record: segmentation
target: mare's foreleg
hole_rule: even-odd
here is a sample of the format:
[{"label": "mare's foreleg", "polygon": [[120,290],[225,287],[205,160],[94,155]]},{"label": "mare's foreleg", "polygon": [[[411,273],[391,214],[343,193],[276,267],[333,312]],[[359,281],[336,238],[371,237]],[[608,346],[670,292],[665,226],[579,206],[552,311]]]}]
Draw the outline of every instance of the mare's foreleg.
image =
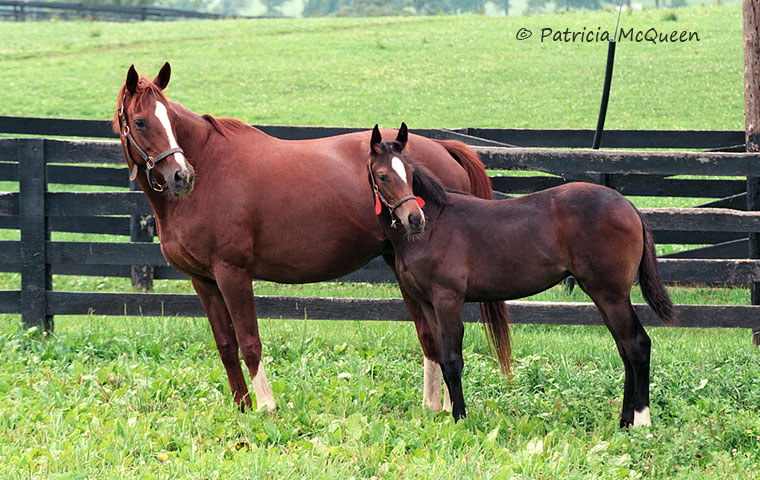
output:
[{"label": "mare's foreleg", "polygon": [[275,410],[276,406],[261,358],[262,352],[262,344],[260,340],[256,314],[251,276],[245,269],[225,264],[215,265],[214,271],[218,285],[230,315],[241,353],[250,373],[258,408],[265,406],[270,412]]},{"label": "mare's foreleg", "polygon": [[[438,359],[437,342],[419,302],[410,297],[400,282],[398,282],[399,287],[405,304],[414,323],[423,354],[423,405],[432,411],[441,411],[441,367]],[[382,256],[393,271],[394,275],[398,278],[395,268],[395,257],[391,252]],[[444,392],[443,409],[451,412],[451,402],[448,389],[444,383]]]},{"label": "mare's foreleg", "polygon": [[216,345],[227,374],[230,387],[235,403],[243,410],[251,407],[252,403],[240,363],[238,351],[238,343],[230,316],[218,287],[214,281],[206,279],[192,278],[191,280],[209,320]]}]

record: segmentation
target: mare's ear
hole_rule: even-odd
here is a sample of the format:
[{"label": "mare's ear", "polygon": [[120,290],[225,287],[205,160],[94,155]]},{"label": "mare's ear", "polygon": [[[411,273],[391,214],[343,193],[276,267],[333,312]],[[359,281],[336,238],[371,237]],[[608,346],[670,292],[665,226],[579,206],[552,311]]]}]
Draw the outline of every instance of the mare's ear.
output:
[{"label": "mare's ear", "polygon": [[403,122],[402,122],[395,141],[399,144],[400,151],[403,151],[406,146],[408,139],[408,132],[407,125]]},{"label": "mare's ear", "polygon": [[130,94],[134,94],[136,90],[139,78],[134,66],[135,65],[131,65],[128,71],[126,79],[126,89]]},{"label": "mare's ear", "polygon": [[162,90],[166,88],[170,80],[171,74],[171,68],[169,62],[166,62],[161,69],[156,77],[153,82]]},{"label": "mare's ear", "polygon": [[381,153],[380,143],[382,142],[382,137],[380,133],[378,125],[376,124],[373,129],[370,144],[370,148],[371,152],[377,154]]}]

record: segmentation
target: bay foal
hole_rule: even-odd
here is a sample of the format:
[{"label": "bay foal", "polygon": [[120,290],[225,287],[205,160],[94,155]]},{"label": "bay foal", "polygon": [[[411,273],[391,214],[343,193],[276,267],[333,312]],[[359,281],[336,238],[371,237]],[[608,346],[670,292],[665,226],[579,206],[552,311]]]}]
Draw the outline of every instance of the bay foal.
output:
[{"label": "bay foal", "polygon": [[[462,369],[462,308],[465,301],[494,302],[525,297],[545,290],[571,275],[594,302],[616,343],[625,368],[624,395],[620,426],[650,424],[649,406],[650,342],[630,302],[630,291],[637,274],[645,300],[665,324],[674,324],[674,309],[657,269],[653,240],[637,209],[619,193],[606,187],[585,183],[571,183],[522,197],[498,201],[478,199],[468,195],[447,192],[428,170],[412,162],[404,152],[408,137],[406,125],[402,124],[395,141],[384,141],[376,125],[370,141],[369,177],[375,194],[376,211],[386,234],[393,244],[399,283],[404,291],[421,305],[436,341],[443,375],[451,396],[453,417],[458,419],[466,415],[461,379]],[[494,308],[494,315],[488,320],[497,332],[506,329],[507,317]],[[499,335],[501,350],[509,352],[509,336]],[[501,366],[509,368],[508,357]]]}]

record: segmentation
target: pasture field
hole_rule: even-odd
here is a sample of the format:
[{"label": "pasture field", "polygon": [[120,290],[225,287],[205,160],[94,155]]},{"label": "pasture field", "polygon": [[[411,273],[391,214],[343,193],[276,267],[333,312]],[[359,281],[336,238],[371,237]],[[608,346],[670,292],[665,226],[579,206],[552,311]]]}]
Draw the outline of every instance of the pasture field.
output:
[{"label": "pasture field", "polygon": [[[445,17],[320,18],[292,20],[136,23],[117,24],[84,22],[0,23],[0,79],[3,115],[110,119],[115,109],[116,96],[131,63],[151,79],[166,60],[172,62],[173,76],[168,96],[197,112],[239,118],[249,123],[297,125],[365,126],[398,126],[403,119],[411,128],[442,127],[595,128],[607,52],[606,43],[541,43],[541,29],[584,31],[613,28],[617,12],[591,12],[503,18],[475,16]],[[615,73],[606,128],[663,129],[743,129],[742,22],[739,4],[683,8],[672,12],[651,10],[623,14],[621,29],[698,32],[700,41],[661,44],[621,42],[617,47]],[[532,38],[520,42],[515,37],[520,27],[533,30]]]},{"label": "pasture field", "polygon": [[[48,337],[22,327],[15,316],[4,315],[0,325],[0,478],[102,479],[415,478],[760,478],[760,355],[745,330],[697,330],[652,328],[652,426],[623,431],[617,429],[622,393],[623,368],[610,334],[602,327],[514,326],[515,374],[507,381],[498,373],[479,325],[466,326],[464,388],[470,416],[456,425],[448,414],[434,414],[421,407],[423,362],[411,323],[260,320],[264,360],[279,408],[276,414],[236,412],[206,319],[56,316],[56,332]],[[145,23],[118,24],[85,22],[0,23],[0,115],[109,119],[129,64],[151,77],[167,59],[175,72],[167,95],[197,112],[240,118],[250,123],[303,125],[396,126],[403,120],[413,128],[469,126],[543,128],[594,128],[607,46],[603,43],[540,43],[540,28],[612,28],[612,12],[502,18],[480,16]],[[620,43],[606,128],[743,129],[743,99],[740,6],[720,5],[678,9],[674,21],[663,10],[625,13],[622,27],[699,31],[701,42],[673,44]],[[396,285],[342,284],[284,285],[258,282],[256,294],[398,297]],[[669,288],[676,303],[748,304],[746,288]],[[56,290],[130,291],[129,280],[55,276]],[[555,288],[535,299],[588,302],[584,294]],[[189,293],[189,282],[158,281],[156,291]],[[19,288],[19,275],[1,274],[0,288]],[[522,27],[534,30],[534,38],[517,42],[514,34]],[[641,206],[661,206],[658,199],[633,199]],[[96,238],[55,233],[55,240]],[[1,231],[0,239],[17,238],[18,232]],[[643,301],[636,288],[633,301]]]}]

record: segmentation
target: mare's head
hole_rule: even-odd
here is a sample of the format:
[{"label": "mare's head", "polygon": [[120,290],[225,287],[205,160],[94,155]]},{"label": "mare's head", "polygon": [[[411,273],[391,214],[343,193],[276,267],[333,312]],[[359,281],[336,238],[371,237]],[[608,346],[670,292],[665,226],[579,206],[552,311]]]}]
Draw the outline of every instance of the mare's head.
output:
[{"label": "mare's head", "polygon": [[402,123],[395,141],[383,141],[377,124],[373,130],[370,145],[369,172],[370,179],[375,195],[375,210],[377,215],[381,214],[383,207],[388,209],[392,220],[391,226],[395,225],[396,218],[401,222],[408,235],[417,235],[422,233],[425,227],[425,216],[421,208],[424,204],[421,198],[415,197],[412,186],[414,167],[403,152],[408,138],[408,131],[405,123]]},{"label": "mare's head", "polygon": [[187,161],[182,148],[176,143],[175,126],[178,114],[163,92],[170,80],[171,70],[169,63],[165,64],[153,81],[139,77],[133,65],[129,69],[124,86],[120,90],[115,117],[113,123],[115,132],[120,134],[124,155],[131,172],[130,180],[134,180],[140,171],[144,171],[149,185],[156,191],[168,190],[172,194],[177,197],[190,193],[194,183],[194,169]]}]

